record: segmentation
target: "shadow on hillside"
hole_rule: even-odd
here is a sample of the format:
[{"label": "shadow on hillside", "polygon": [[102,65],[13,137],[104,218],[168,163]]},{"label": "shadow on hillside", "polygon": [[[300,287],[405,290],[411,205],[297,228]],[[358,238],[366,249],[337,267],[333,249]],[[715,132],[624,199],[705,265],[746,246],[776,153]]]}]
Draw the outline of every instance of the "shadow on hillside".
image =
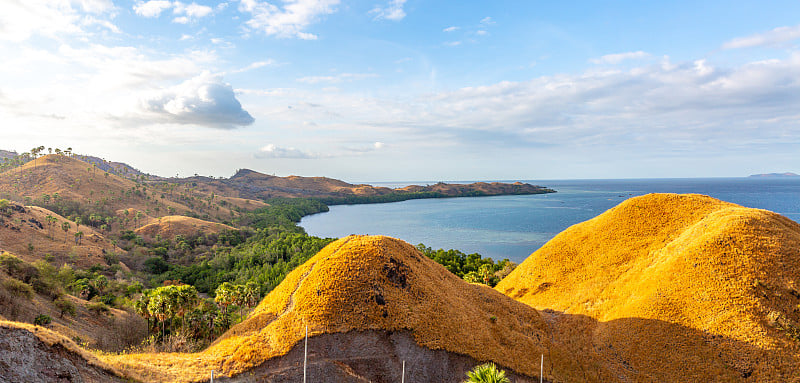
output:
[{"label": "shadow on hillside", "polygon": [[589,381],[596,382],[619,381],[651,382],[682,381],[800,381],[800,374],[797,370],[800,360],[800,348],[787,337],[776,331],[772,333],[782,344],[772,349],[762,348],[750,343],[680,325],[659,320],[639,318],[626,318],[600,322],[588,316],[567,314],[550,310],[541,311],[551,328],[553,349],[566,351],[567,355],[551,355],[551,363],[545,376],[568,376],[570,381]]}]

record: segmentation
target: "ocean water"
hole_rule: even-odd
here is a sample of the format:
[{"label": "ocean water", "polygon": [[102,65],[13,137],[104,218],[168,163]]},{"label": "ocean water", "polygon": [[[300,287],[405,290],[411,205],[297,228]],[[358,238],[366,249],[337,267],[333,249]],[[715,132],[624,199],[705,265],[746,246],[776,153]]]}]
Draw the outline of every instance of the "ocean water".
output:
[{"label": "ocean water", "polygon": [[[509,259],[519,263],[561,231],[572,225],[594,217],[628,198],[649,193],[699,193],[745,206],[771,210],[800,223],[800,179],[794,178],[710,178],[706,179],[583,180],[553,180],[523,181],[555,189],[557,193],[539,195],[428,199],[380,204],[331,206],[329,212],[304,217],[300,224],[309,234],[324,237],[340,237],[352,234],[382,234],[402,239],[413,244],[423,243],[433,248],[458,249],[467,253],[476,252],[495,259]],[[411,183],[372,183],[376,185],[392,187],[404,186]]]}]

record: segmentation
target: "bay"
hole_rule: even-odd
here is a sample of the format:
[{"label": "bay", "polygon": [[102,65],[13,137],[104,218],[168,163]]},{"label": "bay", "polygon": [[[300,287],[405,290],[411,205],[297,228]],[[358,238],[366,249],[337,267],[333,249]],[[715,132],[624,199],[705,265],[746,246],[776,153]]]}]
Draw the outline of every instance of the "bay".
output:
[{"label": "bay", "polygon": [[[309,234],[324,237],[341,237],[351,234],[382,234],[402,239],[413,244],[423,243],[433,248],[458,249],[467,253],[476,252],[497,260],[507,258],[519,263],[557,234],[572,225],[592,218],[628,198],[649,193],[698,193],[745,206],[773,211],[800,223],[800,178],[703,178],[695,179],[587,180],[548,180],[522,181],[555,189],[557,193],[537,195],[480,197],[413,200],[393,203],[331,206],[329,212],[304,217],[300,224]],[[377,186],[401,187],[412,183],[371,183]]]}]

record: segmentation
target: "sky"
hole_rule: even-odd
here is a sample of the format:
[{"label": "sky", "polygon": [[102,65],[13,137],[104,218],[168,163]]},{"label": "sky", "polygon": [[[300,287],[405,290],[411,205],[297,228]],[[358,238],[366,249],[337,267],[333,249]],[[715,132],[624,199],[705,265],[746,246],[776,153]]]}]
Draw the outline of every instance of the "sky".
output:
[{"label": "sky", "polygon": [[653,1],[309,0],[170,1],[166,0],[0,0],[0,148],[22,152],[41,145],[125,162],[145,172],[165,176],[207,175],[227,178],[243,167],[274,175],[328,176],[352,182],[704,177],[744,176],[755,173],[800,171],[800,1]]}]

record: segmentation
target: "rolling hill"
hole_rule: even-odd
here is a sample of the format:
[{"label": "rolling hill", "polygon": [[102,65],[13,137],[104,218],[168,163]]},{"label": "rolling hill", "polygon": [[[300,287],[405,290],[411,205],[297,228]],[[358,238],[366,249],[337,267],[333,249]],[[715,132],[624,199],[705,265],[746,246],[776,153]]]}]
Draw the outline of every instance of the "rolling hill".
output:
[{"label": "rolling hill", "polygon": [[[496,286],[497,290],[535,308],[552,310],[555,318],[585,317],[583,337],[604,360],[623,362],[630,368],[620,376],[637,381],[719,380],[730,381],[792,381],[798,378],[796,369],[800,362],[800,310],[800,286],[796,286],[800,278],[800,225],[776,213],[747,208],[699,195],[653,194],[630,199],[595,218],[568,228],[533,254]],[[561,328],[573,319],[559,320]]]},{"label": "rolling hill", "polygon": [[491,360],[513,371],[517,382],[533,381],[532,376],[538,375],[538,359],[529,357],[546,353],[563,362],[553,369],[553,375],[570,376],[574,363],[570,354],[551,345],[547,325],[538,312],[485,286],[468,284],[420,253],[411,245],[392,238],[376,236],[351,236],[332,243],[292,273],[264,299],[247,320],[233,327],[204,352],[196,354],[140,354],[104,357],[106,362],[129,376],[146,381],[155,381],[160,376],[172,381],[199,381],[207,377],[211,368],[223,375],[247,376],[251,379],[301,374],[302,342],[307,324],[310,334],[312,376],[340,381],[330,376],[356,376],[367,381],[392,381],[399,375],[402,359],[409,362],[407,381],[429,381],[456,382],[479,361]]}]

